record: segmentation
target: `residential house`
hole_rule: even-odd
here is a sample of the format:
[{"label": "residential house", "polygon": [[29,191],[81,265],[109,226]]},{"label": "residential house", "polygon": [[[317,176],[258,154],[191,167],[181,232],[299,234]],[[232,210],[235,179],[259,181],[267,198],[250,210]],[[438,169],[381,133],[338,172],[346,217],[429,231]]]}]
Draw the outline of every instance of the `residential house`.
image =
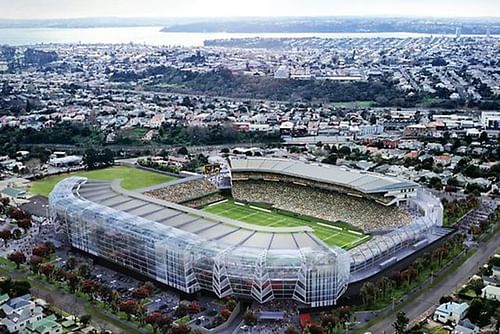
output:
[{"label": "residential house", "polygon": [[469,307],[468,303],[461,303],[449,302],[440,305],[435,311],[433,317],[434,321],[438,321],[442,323],[449,323],[447,322],[457,323],[464,318]]},{"label": "residential house", "polygon": [[22,330],[28,325],[43,318],[42,308],[38,306],[32,301],[30,295],[26,295],[19,297],[10,299],[0,306],[0,311],[2,318],[0,321],[7,329],[9,333],[18,332]]},{"label": "residential house", "polygon": [[460,321],[458,325],[454,328],[451,334],[479,334],[480,332],[480,328],[472,323],[471,323],[469,319],[465,319],[465,320]]},{"label": "residential house", "polygon": [[491,285],[486,285],[482,290],[482,295],[481,293],[482,298],[488,299],[489,300],[493,300],[500,301],[500,287],[493,286]]},{"label": "residential house", "polygon": [[51,315],[46,317],[28,324],[24,330],[23,329],[23,334],[58,334],[62,333],[62,326],[56,321],[57,319],[55,315]]}]

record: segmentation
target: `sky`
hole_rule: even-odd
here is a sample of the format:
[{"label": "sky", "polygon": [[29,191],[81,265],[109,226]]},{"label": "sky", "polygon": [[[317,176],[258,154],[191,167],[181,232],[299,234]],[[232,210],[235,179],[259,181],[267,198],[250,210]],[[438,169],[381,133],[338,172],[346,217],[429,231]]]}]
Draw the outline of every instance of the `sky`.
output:
[{"label": "sky", "polygon": [[500,0],[0,0],[0,18],[7,19],[42,19],[96,17],[222,17],[245,16],[421,16],[444,17],[500,17]]}]

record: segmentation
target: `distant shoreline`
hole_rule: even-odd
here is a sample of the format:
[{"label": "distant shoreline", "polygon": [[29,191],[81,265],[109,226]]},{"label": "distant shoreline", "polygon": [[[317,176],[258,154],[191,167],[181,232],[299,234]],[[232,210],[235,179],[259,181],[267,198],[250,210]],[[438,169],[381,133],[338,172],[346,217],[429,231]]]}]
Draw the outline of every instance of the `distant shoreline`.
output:
[{"label": "distant shoreline", "polygon": [[[162,46],[203,47],[205,41],[235,39],[264,38],[278,39],[291,38],[326,38],[330,39],[351,38],[424,38],[432,36],[437,37],[454,37],[454,34],[438,34],[403,32],[394,32],[330,33],[226,33],[196,32],[161,32],[162,26],[142,26],[138,27],[117,27],[83,28],[0,28],[0,45],[21,46],[49,44],[130,44],[128,43]],[[486,35],[472,35],[462,34],[463,37],[471,37],[482,38]],[[499,38],[500,36],[492,35],[492,37]]]}]

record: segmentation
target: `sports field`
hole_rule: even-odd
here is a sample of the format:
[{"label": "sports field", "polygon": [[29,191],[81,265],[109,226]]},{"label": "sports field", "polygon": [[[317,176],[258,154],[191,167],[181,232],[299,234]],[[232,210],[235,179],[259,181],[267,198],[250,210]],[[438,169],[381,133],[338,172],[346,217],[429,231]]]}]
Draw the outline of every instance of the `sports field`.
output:
[{"label": "sports field", "polygon": [[275,227],[285,227],[310,226],[314,231],[315,235],[329,246],[337,246],[346,249],[352,248],[368,240],[370,236],[356,231],[352,231],[344,226],[338,226],[332,223],[328,223],[322,222],[311,217],[304,217],[292,216],[291,214],[274,210],[269,210],[236,202],[232,200],[216,203],[203,208],[202,210],[215,214],[251,224],[255,225]]},{"label": "sports field", "polygon": [[29,190],[31,194],[47,196],[58,182],[70,176],[79,176],[86,177],[90,179],[101,180],[107,180],[122,179],[121,185],[124,189],[131,190],[138,189],[165,182],[175,179],[174,177],[141,169],[123,166],[117,166],[108,168],[89,171],[82,171],[51,176],[37,181],[33,181]]}]

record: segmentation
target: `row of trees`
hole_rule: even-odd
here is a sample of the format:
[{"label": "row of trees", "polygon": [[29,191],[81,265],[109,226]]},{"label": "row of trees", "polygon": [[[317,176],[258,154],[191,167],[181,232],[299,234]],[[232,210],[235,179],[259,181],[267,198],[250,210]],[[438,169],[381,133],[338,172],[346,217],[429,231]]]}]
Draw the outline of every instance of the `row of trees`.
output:
[{"label": "row of trees", "polygon": [[[31,269],[35,274],[43,276],[49,282],[63,283],[71,293],[87,295],[91,302],[100,302],[105,304],[115,313],[123,312],[128,320],[135,319],[142,325],[150,325],[156,333],[183,334],[198,332],[183,324],[173,326],[173,319],[171,315],[158,312],[147,313],[146,301],[152,294],[155,288],[151,282],[146,282],[132,291],[130,297],[125,298],[117,291],[104,282],[99,281],[93,278],[91,265],[85,262],[79,263],[76,258],[72,256],[68,257],[64,265],[59,267],[50,262],[50,257],[54,252],[53,244],[47,243],[36,246],[33,250],[33,254],[28,261],[24,253],[18,251],[8,257],[18,265],[28,262]],[[180,318],[189,314],[198,314],[201,310],[200,304],[196,302],[180,303],[175,312],[175,316]],[[227,301],[225,308],[230,314],[235,305],[235,300]]]},{"label": "row of trees", "polygon": [[386,303],[390,302],[395,289],[402,289],[409,290],[418,279],[427,279],[421,275],[427,269],[436,270],[441,267],[444,260],[448,257],[452,250],[458,248],[463,242],[465,236],[458,234],[429,253],[425,253],[414,261],[409,267],[404,270],[393,272],[389,277],[383,276],[373,282],[365,282],[360,289],[360,295],[364,305],[372,305],[379,301]]},{"label": "row of trees", "polygon": [[444,224],[448,226],[454,225],[460,218],[472,209],[479,207],[479,199],[473,196],[469,196],[464,199],[458,199],[451,201],[445,200],[447,199],[442,199],[442,203],[444,208]]}]

